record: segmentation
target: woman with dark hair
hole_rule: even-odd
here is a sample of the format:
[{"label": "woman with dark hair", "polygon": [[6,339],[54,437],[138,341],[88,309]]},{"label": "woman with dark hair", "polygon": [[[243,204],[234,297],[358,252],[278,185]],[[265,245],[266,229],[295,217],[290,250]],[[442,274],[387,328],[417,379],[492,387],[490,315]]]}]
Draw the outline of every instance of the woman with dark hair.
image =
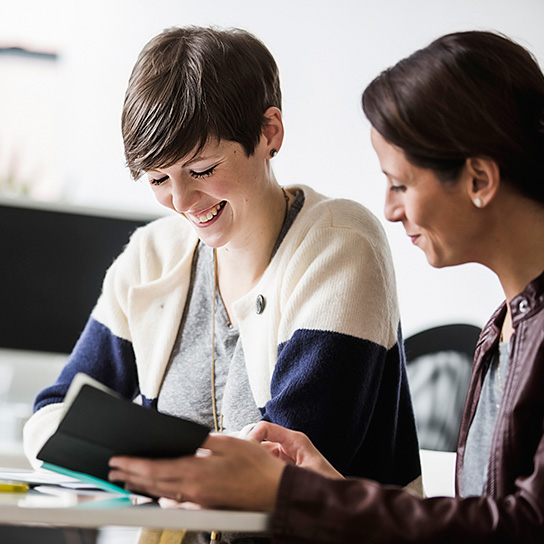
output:
[{"label": "woman with dark hair", "polygon": [[60,421],[66,392],[76,372],[85,372],[130,399],[140,397],[143,404],[169,414],[195,420],[216,431],[243,434],[261,419],[306,432],[340,472],[404,486],[420,480],[419,452],[402,348],[394,272],[386,237],[376,217],[353,201],[326,198],[305,185],[279,186],[271,164],[282,146],[284,132],[278,69],[270,52],[257,38],[245,31],[190,27],[165,30],[144,47],[130,77],[122,114],[122,128],[127,164],[134,178],[146,175],[156,199],[174,213],[135,232],[126,249],[107,272],[101,296],[67,364],[56,383],[38,394],[35,413],[25,427],[25,448],[31,461]]},{"label": "woman with dark hair", "polygon": [[544,543],[544,232],[544,75],[531,55],[519,45],[495,33],[473,31],[446,35],[381,74],[363,93],[363,108],[372,125],[371,138],[387,180],[385,213],[388,220],[402,223],[412,242],[424,252],[431,266],[442,267],[477,261],[492,270],[500,280],[506,299],[483,329],[476,350],[473,371],[458,442],[455,497],[419,498],[404,490],[366,480],[342,479],[305,436],[267,423],[257,424],[251,436],[267,447],[226,437],[210,437],[205,445],[212,453],[207,458],[182,458],[175,462],[112,458],[112,478],[124,480],[135,489],[148,489],[157,495],[171,497],[178,493],[201,504],[273,511],[274,543],[340,543],[362,541],[368,543],[497,542]]}]

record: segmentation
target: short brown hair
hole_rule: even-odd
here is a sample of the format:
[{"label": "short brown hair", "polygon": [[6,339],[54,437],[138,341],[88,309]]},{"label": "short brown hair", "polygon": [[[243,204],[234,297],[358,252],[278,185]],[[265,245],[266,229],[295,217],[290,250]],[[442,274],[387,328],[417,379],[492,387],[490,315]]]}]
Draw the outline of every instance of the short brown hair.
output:
[{"label": "short brown hair", "polygon": [[432,169],[442,181],[455,181],[468,157],[485,156],[498,163],[502,178],[530,198],[544,203],[544,76],[537,63],[528,51],[505,36],[486,31],[467,31],[443,36],[382,73],[365,89],[362,100],[364,112],[373,126],[385,139],[403,150],[408,160],[418,166]]},{"label": "short brown hair", "polygon": [[278,69],[273,57],[263,43],[250,33],[240,29],[223,30],[193,26],[167,29],[150,41],[141,52],[132,71],[125,97],[122,116],[122,131],[126,161],[132,175],[136,179],[149,169],[169,166],[195,150],[199,151],[210,138],[224,139],[241,143],[248,156],[253,153],[266,123],[264,113],[271,105],[281,109],[281,94]]}]

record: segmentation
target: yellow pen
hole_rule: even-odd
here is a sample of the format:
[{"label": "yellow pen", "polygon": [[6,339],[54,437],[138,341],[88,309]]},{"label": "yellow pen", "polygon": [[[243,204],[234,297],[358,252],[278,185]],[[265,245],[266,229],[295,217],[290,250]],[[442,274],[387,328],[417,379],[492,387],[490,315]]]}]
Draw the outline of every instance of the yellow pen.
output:
[{"label": "yellow pen", "polygon": [[29,484],[25,482],[9,481],[0,481],[0,492],[7,493],[23,493],[27,492],[29,488]]}]

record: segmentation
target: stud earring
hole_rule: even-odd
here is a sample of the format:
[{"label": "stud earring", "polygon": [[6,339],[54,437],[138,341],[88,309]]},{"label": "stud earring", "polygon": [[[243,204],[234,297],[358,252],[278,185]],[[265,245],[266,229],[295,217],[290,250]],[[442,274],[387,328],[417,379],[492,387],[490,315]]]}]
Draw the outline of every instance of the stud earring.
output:
[{"label": "stud earring", "polygon": [[482,208],[483,204],[482,200],[478,197],[474,199],[474,205],[478,208]]},{"label": "stud earring", "polygon": [[276,156],[278,152],[277,149],[273,148],[270,151],[270,157],[272,158]]}]

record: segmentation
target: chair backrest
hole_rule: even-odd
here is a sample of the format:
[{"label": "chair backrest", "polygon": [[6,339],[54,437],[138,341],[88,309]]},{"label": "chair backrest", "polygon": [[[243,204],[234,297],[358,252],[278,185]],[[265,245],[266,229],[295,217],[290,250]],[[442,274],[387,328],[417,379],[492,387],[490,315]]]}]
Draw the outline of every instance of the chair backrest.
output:
[{"label": "chair backrest", "polygon": [[442,451],[455,451],[461,418],[472,370],[472,362],[475,348],[481,329],[475,326],[466,324],[451,324],[437,327],[420,332],[406,339],[405,344],[408,375],[421,448]]},{"label": "chair backrest", "polygon": [[129,240],[130,234],[137,228],[146,224],[152,218],[145,215],[84,209],[62,204],[25,202],[0,198],[0,254],[2,260],[0,268],[0,348],[67,354],[71,352],[100,294],[105,272]]}]

